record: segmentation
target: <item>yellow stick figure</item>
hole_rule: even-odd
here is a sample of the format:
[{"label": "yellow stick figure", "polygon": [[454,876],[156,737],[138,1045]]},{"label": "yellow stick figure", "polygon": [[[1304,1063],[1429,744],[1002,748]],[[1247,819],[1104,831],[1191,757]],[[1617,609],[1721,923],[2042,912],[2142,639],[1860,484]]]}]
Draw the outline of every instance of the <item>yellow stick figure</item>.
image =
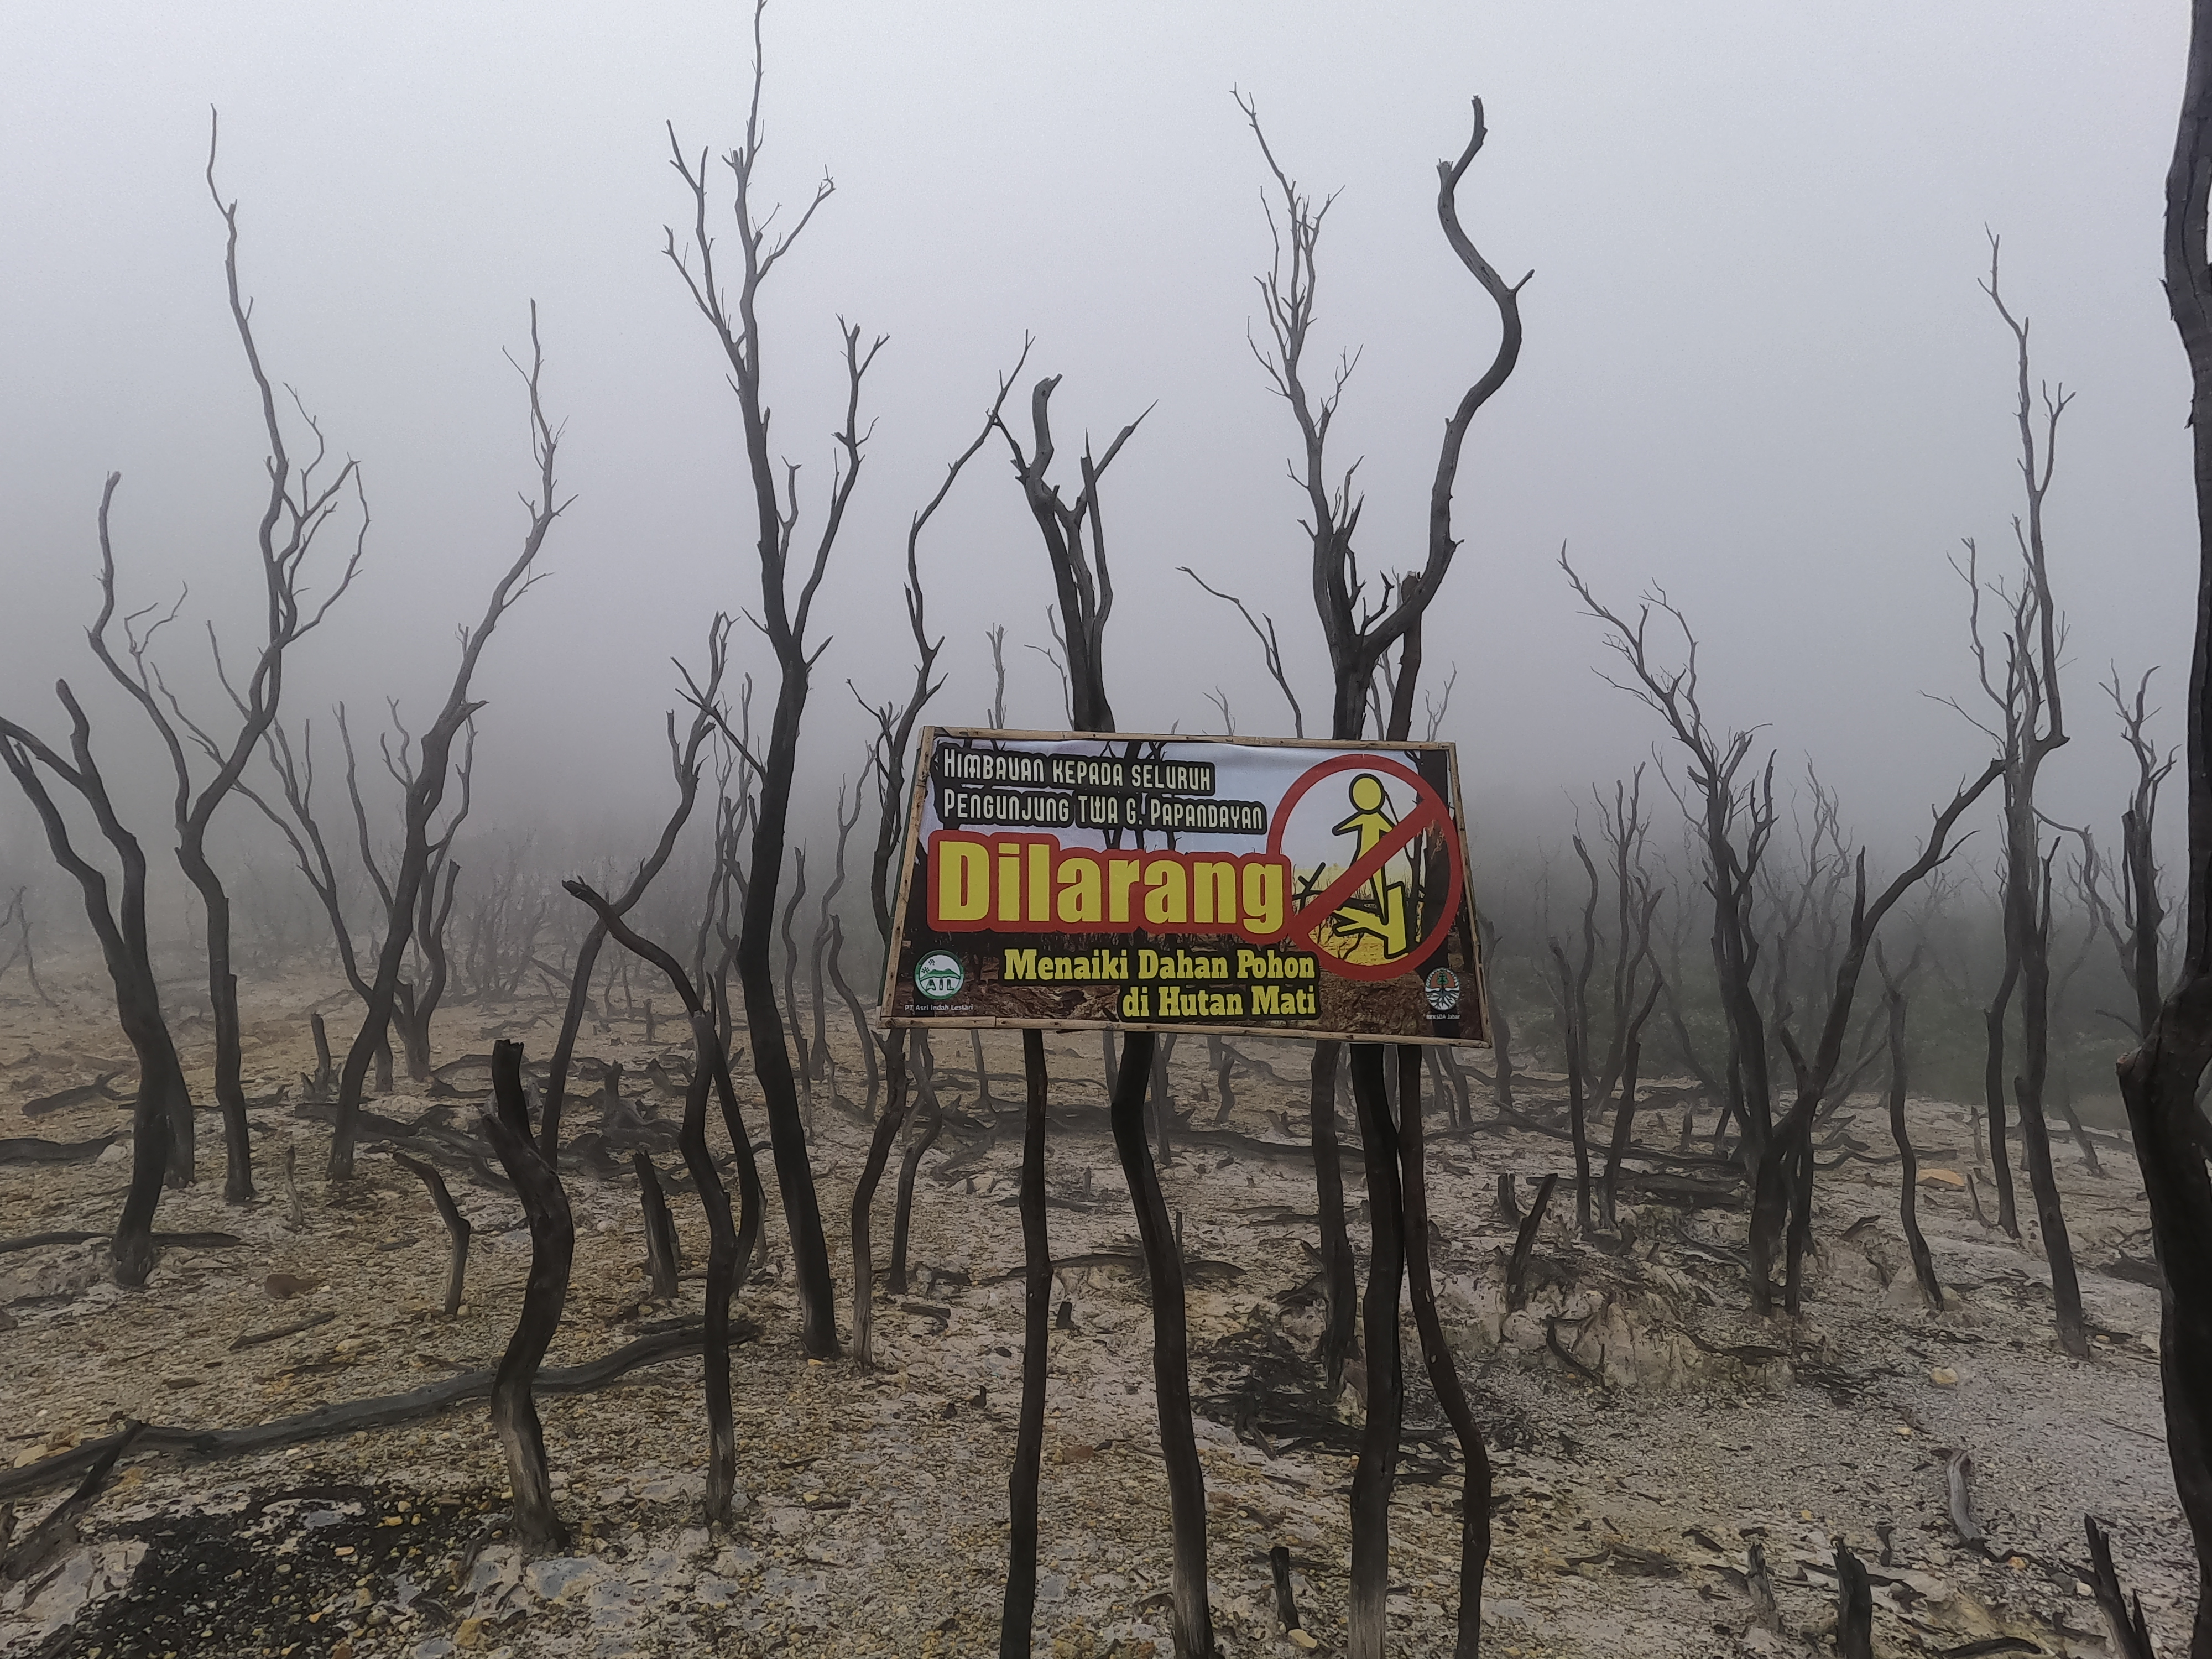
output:
[{"label": "yellow stick figure", "polygon": [[[1331,930],[1337,933],[1364,934],[1382,941],[1386,958],[1403,955],[1407,948],[1405,884],[1386,880],[1387,864],[1376,869],[1361,891],[1338,908],[1331,919]],[[1352,780],[1347,794],[1353,811],[1332,829],[1332,834],[1357,836],[1354,861],[1365,857],[1397,827],[1382,781],[1372,774],[1360,773]]]}]

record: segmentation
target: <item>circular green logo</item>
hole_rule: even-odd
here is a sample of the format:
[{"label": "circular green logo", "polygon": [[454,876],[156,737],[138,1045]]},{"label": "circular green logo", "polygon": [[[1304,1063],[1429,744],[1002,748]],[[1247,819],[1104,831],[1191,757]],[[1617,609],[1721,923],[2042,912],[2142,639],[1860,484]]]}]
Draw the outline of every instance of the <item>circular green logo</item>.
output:
[{"label": "circular green logo", "polygon": [[914,983],[921,995],[933,1001],[944,1001],[957,994],[965,986],[964,972],[957,957],[949,952],[940,951],[931,952],[922,957],[915,969]]}]

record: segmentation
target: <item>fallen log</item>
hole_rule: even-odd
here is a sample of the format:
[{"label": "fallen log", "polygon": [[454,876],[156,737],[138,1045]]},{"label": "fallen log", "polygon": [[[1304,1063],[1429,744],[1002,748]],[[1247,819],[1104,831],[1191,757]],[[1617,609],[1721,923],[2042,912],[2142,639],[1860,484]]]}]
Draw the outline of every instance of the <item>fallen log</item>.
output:
[{"label": "fallen log", "polygon": [[96,1500],[118,1460],[143,1431],[144,1424],[131,1419],[94,1460],[76,1490],[0,1559],[0,1583],[22,1580],[38,1571],[54,1554],[79,1541],[78,1522]]},{"label": "fallen log", "polygon": [[[365,1431],[390,1427],[437,1415],[452,1407],[489,1396],[495,1372],[482,1370],[464,1372],[416,1390],[318,1407],[266,1423],[215,1430],[149,1425],[137,1437],[132,1449],[174,1452],[204,1460],[247,1455]],[[704,1346],[703,1324],[687,1321],[681,1326],[642,1337],[578,1366],[540,1370],[533,1385],[538,1394],[588,1393],[645,1365],[699,1353]],[[0,1501],[39,1491],[85,1470],[123,1437],[112,1434],[11,1470],[0,1470]],[[757,1330],[748,1322],[732,1321],[732,1342],[750,1339]]]},{"label": "fallen log", "polygon": [[0,1164],[64,1164],[94,1161],[120,1137],[112,1133],[89,1140],[66,1143],[48,1140],[36,1137],[0,1138]]},{"label": "fallen log", "polygon": [[[1146,1264],[1140,1251],[1130,1250],[1091,1252],[1055,1259],[1051,1265],[1055,1274],[1089,1267],[1115,1267],[1133,1273],[1144,1271]],[[1186,1258],[1183,1263],[1184,1277],[1195,1283],[1232,1283],[1242,1278],[1242,1269],[1224,1261]],[[979,1283],[987,1285],[1012,1282],[1025,1278],[1027,1267],[1018,1267],[986,1277]]]},{"label": "fallen log", "polygon": [[[46,1246],[74,1244],[106,1240],[112,1237],[108,1233],[61,1230],[0,1240],[0,1255]],[[152,1243],[160,1248],[219,1249],[238,1248],[243,1242],[239,1237],[223,1232],[185,1232],[152,1234]]]},{"label": "fallen log", "polygon": [[99,1102],[124,1105],[131,1104],[130,1097],[116,1094],[106,1086],[119,1072],[111,1071],[98,1077],[93,1084],[77,1086],[26,1102],[21,1108],[24,1116],[32,1118],[85,1104]]},{"label": "fallen log", "polygon": [[268,1344],[331,1322],[337,1317],[335,1312],[325,1311],[294,1322],[261,1332],[242,1334],[229,1344],[229,1351],[234,1352]]}]

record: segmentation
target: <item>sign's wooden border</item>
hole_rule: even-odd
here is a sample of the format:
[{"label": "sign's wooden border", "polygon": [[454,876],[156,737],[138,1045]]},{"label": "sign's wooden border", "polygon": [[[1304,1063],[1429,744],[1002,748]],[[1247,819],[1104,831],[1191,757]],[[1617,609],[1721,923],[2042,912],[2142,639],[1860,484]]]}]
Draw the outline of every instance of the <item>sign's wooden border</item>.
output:
[{"label": "sign's wooden border", "polygon": [[1443,751],[1451,773],[1451,812],[1460,843],[1462,874],[1462,902],[1486,1034],[1492,1030],[1486,962],[1481,952],[1456,745],[1449,742],[1279,738],[1189,733],[1095,732],[927,726],[921,732],[908,814],[900,848],[902,868],[875,1025],[881,1027],[940,1028],[949,1030],[1016,1029],[1054,1031],[1125,1030],[1356,1042],[1411,1043],[1427,1046],[1489,1048],[1491,1038],[1319,1031],[1297,1027],[1110,1020],[1060,1020],[889,1015],[902,959],[917,836],[927,805],[929,759],[938,738],[991,738],[1042,743],[1199,743],[1270,749],[1308,749],[1343,752]]}]

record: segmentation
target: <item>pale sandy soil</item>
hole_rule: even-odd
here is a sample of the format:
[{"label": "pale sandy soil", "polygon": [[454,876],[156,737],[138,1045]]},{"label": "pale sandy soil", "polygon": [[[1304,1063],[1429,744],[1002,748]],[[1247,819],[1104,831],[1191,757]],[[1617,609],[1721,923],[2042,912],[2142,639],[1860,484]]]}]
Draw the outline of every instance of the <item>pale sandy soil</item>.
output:
[{"label": "pale sandy soil", "polygon": [[[1843,1535],[1875,1571],[1877,1653],[2104,1653],[2102,1620],[2080,1589],[2084,1510],[2102,1516],[2170,1651],[2193,1590],[2159,1426],[2154,1291],[2103,1269],[2149,1255],[2131,1154],[2108,1141],[2101,1178],[2058,1150],[2098,1352],[2083,1364],[2056,1348],[2040,1254],[1977,1223],[1963,1195],[1929,1189],[1922,1212],[1955,1310],[1921,1310],[1898,1240],[1894,1164],[1855,1160],[1824,1175],[1808,1313],[1764,1324],[1745,1310],[1740,1212],[1634,1208],[1625,1255],[1575,1238],[1568,1186],[1543,1233],[1530,1308],[1505,1320],[1497,1174],[1572,1170],[1565,1143],[1496,1124],[1479,1091],[1476,1129],[1448,1135],[1430,1108],[1442,1303],[1499,1471],[1485,1653],[1583,1656],[1831,1652],[1830,1538]],[[696,1359],[661,1364],[602,1392],[543,1402],[575,1554],[527,1563],[490,1532],[505,1478],[480,1402],[423,1422],[250,1459],[134,1459],[58,1568],[0,1596],[0,1653],[320,1655],[972,1654],[995,1652],[1020,1346],[1016,1040],[994,1034],[990,1059],[1006,1118],[996,1138],[947,1130],[919,1185],[913,1291],[879,1304],[877,1370],[799,1355],[780,1211],[769,1209],[770,1264],[741,1297],[757,1334],[733,1354],[743,1504],[726,1534],[697,1524],[704,1430]],[[223,1206],[216,1121],[203,1117],[201,1182],[164,1200],[160,1229],[233,1232],[236,1248],[169,1251],[144,1293],[114,1290],[97,1243],[0,1253],[0,1466],[64,1448],[121,1416],[222,1427],[407,1389],[495,1360],[511,1326],[530,1246],[511,1195],[448,1169],[478,1233],[464,1312],[441,1315],[445,1237],[420,1186],[370,1144],[349,1192],[323,1182],[326,1128],[276,1101],[254,1110],[260,1204]],[[1220,1650],[1231,1656],[1297,1652],[1273,1619],[1266,1553],[1285,1543],[1318,1651],[1341,1651],[1354,1399],[1329,1410],[1304,1359],[1315,1330],[1311,1168],[1271,1121],[1303,1121],[1301,1053],[1249,1041],[1238,1071],[1233,1141],[1181,1150],[1162,1179],[1195,1267],[1190,1317]],[[1169,1546],[1141,1279],[1112,1262],[1064,1273],[1075,1327],[1053,1337],[1036,1647],[1060,1656],[1164,1652]],[[1424,1383],[1408,1320],[1410,1443],[1393,1514],[1393,1653],[1448,1654],[1456,1592],[1458,1462]],[[53,1013],[0,983],[0,1135],[78,1141],[128,1127],[125,1110],[96,1103],[25,1121],[21,1103],[118,1068],[126,1050],[84,983]],[[1103,1119],[1097,1042],[1053,1038],[1054,1256],[1132,1250],[1134,1228]],[[556,1365],[599,1355],[681,1308],[643,1308],[642,1231],[632,1180],[569,1170],[580,1239]],[[0,1236],[111,1227],[127,1165],[0,1164]],[[309,973],[246,987],[249,1092],[271,1097],[310,1064],[304,1013],[329,985]],[[850,1290],[845,1213],[866,1130],[823,1104],[812,1146],[837,1279]],[[549,1005],[534,1000],[442,1017],[441,1062],[511,1036],[550,1050]],[[1948,1521],[1943,1469],[1954,1448],[1971,1451],[1989,1555],[1962,1547]],[[1963,1113],[1916,1100],[1912,1117],[1928,1164],[1972,1166]],[[631,1067],[630,1096],[670,1118],[677,1106],[646,1085],[644,1028],[620,1022],[582,1047]],[[1739,1574],[1755,1540],[1776,1576],[1784,1634],[1758,1627]],[[439,1109],[465,1128],[477,1103],[405,1089],[376,1109],[404,1120]],[[938,1043],[948,1098],[976,1113],[965,1039]],[[1175,1060],[1178,1099],[1214,1110],[1195,1039]],[[296,1145],[305,1225],[288,1227],[277,1170],[283,1145]],[[326,1311],[336,1317],[300,1334],[234,1353],[233,1340]],[[1851,1132],[1877,1155],[1889,1152],[1885,1120],[1869,1100]],[[689,1260],[705,1257],[696,1204],[672,1194]],[[1546,1352],[1546,1318],[1561,1341],[1603,1389]],[[64,1493],[55,1485],[21,1500],[22,1528]],[[875,1223],[879,1269],[890,1245],[889,1181]],[[271,1272],[321,1282],[273,1302]],[[179,1036],[204,1060],[204,1024]]]}]

